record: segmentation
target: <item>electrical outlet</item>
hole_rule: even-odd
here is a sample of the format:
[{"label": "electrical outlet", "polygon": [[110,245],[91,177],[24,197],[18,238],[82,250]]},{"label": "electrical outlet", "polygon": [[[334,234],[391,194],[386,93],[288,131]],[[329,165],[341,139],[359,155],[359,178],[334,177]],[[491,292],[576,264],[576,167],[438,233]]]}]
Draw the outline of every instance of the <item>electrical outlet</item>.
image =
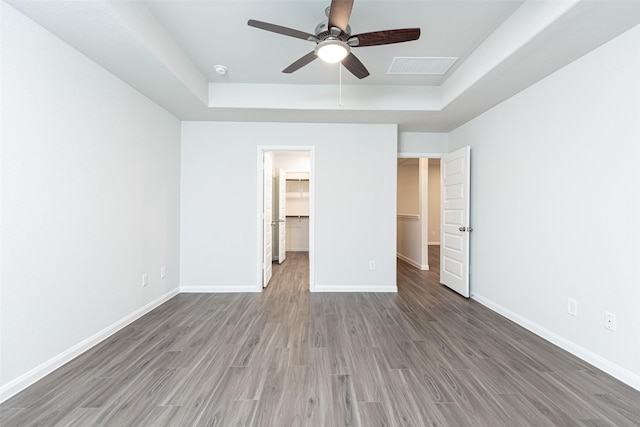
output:
[{"label": "electrical outlet", "polygon": [[577,302],[575,299],[569,298],[568,301],[567,311],[569,315],[576,316],[577,318],[578,313],[578,309]]},{"label": "electrical outlet", "polygon": [[369,269],[372,270],[376,270],[376,262],[373,260],[372,259],[369,263]]},{"label": "electrical outlet", "polygon": [[605,316],[604,325],[605,329],[607,329],[614,332],[616,331],[616,315],[612,313],[605,311]]},{"label": "electrical outlet", "polygon": [[163,265],[160,269],[160,278],[163,279],[166,277],[166,267],[164,266]]},{"label": "electrical outlet", "polygon": [[142,286],[145,287],[148,285],[148,274],[146,273],[145,272],[142,276]]}]

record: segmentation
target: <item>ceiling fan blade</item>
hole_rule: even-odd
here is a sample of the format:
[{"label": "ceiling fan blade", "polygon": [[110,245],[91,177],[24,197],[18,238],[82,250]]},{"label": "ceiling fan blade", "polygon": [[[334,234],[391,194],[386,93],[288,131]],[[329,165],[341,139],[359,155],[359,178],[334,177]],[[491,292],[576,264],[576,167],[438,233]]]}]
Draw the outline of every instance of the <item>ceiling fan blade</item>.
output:
[{"label": "ceiling fan blade", "polygon": [[420,38],[420,28],[409,28],[405,29],[387,30],[360,34],[352,36],[348,41],[348,44],[353,47],[373,46],[397,43],[416,40]]},{"label": "ceiling fan blade", "polygon": [[250,26],[272,32],[305,40],[317,42],[318,40],[316,36],[308,33],[286,27],[260,21],[250,19],[247,23]]},{"label": "ceiling fan blade", "polygon": [[317,57],[314,51],[312,51],[299,59],[290,65],[281,72],[286,73],[292,73],[297,70],[308,64],[317,58]]},{"label": "ceiling fan blade", "polygon": [[332,0],[330,7],[330,11],[328,19],[328,28],[335,27],[339,28],[345,33],[348,24],[353,6],[354,0]]},{"label": "ceiling fan blade", "polygon": [[355,76],[359,79],[362,79],[369,76],[369,72],[359,59],[352,53],[348,53],[350,54],[344,59],[343,58],[342,64]]}]

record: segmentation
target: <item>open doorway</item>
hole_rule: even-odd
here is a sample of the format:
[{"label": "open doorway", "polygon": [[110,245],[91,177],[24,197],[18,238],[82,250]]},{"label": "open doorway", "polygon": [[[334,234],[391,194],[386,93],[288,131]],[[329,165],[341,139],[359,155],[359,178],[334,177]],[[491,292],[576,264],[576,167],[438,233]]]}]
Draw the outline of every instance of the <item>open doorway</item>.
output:
[{"label": "open doorway", "polygon": [[430,252],[439,252],[441,223],[440,219],[441,183],[440,158],[400,158],[398,160],[397,185],[397,257],[418,269],[425,270],[430,270]]},{"label": "open doorway", "polygon": [[271,279],[272,266],[277,264],[281,268],[287,268],[287,253],[295,252],[309,257],[309,289],[313,291],[314,214],[314,172],[313,168],[314,156],[313,147],[275,147],[259,147],[258,154],[261,171],[259,178],[260,200],[258,205],[260,270],[258,275],[260,290],[268,286]]}]

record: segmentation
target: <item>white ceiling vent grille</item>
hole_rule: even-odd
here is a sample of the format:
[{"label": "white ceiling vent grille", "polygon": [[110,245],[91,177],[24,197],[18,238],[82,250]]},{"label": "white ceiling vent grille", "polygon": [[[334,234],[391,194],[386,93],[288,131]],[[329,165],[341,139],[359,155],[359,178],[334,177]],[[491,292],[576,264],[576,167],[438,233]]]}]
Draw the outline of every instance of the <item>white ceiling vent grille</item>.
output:
[{"label": "white ceiling vent grille", "polygon": [[386,74],[423,75],[444,75],[455,62],[459,58],[455,57],[395,57],[392,61]]}]

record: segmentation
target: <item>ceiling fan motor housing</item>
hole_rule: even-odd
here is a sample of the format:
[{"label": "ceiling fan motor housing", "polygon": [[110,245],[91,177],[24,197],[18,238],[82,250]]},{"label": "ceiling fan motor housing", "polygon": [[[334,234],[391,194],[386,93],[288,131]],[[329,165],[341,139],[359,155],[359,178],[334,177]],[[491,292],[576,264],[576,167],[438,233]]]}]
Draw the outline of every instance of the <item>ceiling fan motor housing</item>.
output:
[{"label": "ceiling fan motor housing", "polygon": [[318,39],[323,40],[329,36],[333,36],[340,40],[345,41],[350,37],[351,32],[351,28],[348,24],[345,32],[341,31],[339,28],[335,27],[331,30],[328,26],[328,22],[329,21],[325,20],[316,25],[314,33]]}]

